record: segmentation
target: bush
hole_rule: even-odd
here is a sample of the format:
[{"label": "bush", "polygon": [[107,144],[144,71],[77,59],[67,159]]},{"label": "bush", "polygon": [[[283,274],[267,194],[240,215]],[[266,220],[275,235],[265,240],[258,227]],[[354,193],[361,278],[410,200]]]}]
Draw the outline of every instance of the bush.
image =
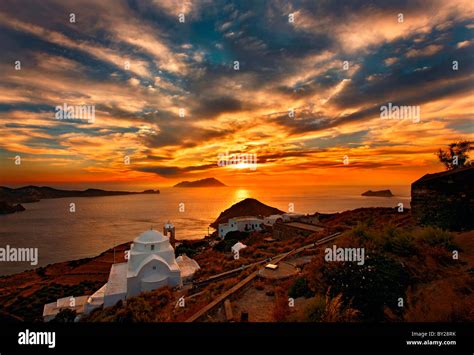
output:
[{"label": "bush", "polygon": [[224,240],[232,240],[241,241],[245,239],[249,236],[249,233],[247,232],[235,231],[230,231],[225,235]]},{"label": "bush", "polygon": [[229,240],[223,240],[214,246],[214,250],[222,252],[230,252],[233,245],[234,245],[239,241],[235,239],[231,239]]},{"label": "bush", "polygon": [[295,280],[295,281],[288,291],[288,295],[293,298],[305,297],[306,298],[312,297],[315,294],[309,288],[307,280],[304,278],[299,278]]},{"label": "bush", "polygon": [[52,321],[54,323],[69,323],[74,322],[75,319],[77,315],[75,310],[69,309],[70,308],[65,308],[60,311]]},{"label": "bush", "polygon": [[175,248],[175,255],[176,257],[180,255],[185,254],[190,257],[192,258],[196,253],[196,251],[188,246],[182,244]]},{"label": "bush", "polygon": [[46,269],[44,267],[40,267],[36,269],[36,271],[37,275],[41,277],[45,277],[46,275]]},{"label": "bush", "polygon": [[330,291],[329,289],[325,298],[320,295],[316,296],[312,302],[307,306],[304,312],[304,320],[310,322],[347,322],[356,320],[361,312],[351,307],[351,302],[347,302],[345,306],[343,300],[343,295],[339,294],[332,298],[329,297]]},{"label": "bush", "polygon": [[373,236],[368,226],[364,223],[358,222],[356,226],[352,228],[348,235],[356,239],[360,239],[362,241],[366,241],[370,239],[373,239]]},{"label": "bush", "polygon": [[380,238],[379,238],[382,245],[382,250],[401,256],[406,256],[417,255],[419,251],[416,245],[415,240],[411,235],[405,232],[399,230],[392,226],[388,226],[390,227],[385,228]]},{"label": "bush", "polygon": [[107,308],[91,313],[81,320],[85,322],[117,322],[126,323],[149,322],[155,322],[170,321],[174,305],[171,301],[174,296],[169,288],[163,288],[158,290],[147,292],[138,296],[128,299],[125,305],[120,301],[113,307]]},{"label": "bush", "polygon": [[442,229],[435,227],[425,227],[416,231],[414,234],[415,239],[434,247],[438,246],[443,247],[449,250],[454,250],[455,246],[453,243],[451,233]]},{"label": "bush", "polygon": [[397,301],[399,297],[404,297],[409,281],[409,276],[404,267],[393,259],[382,255],[372,254],[366,260],[363,266],[348,262],[342,263],[333,263],[329,265],[324,265],[322,271],[324,283],[327,287],[331,287],[331,296],[335,296],[342,293],[344,301],[348,302],[352,300],[354,307],[362,312],[365,319],[378,321],[384,319],[384,305],[396,312],[400,312],[397,306]]}]

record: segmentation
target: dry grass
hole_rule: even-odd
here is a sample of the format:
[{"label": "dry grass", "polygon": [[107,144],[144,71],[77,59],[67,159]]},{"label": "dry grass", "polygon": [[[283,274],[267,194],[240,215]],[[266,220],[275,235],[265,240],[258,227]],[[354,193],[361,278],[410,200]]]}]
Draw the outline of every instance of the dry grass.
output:
[{"label": "dry grass", "polygon": [[330,294],[329,289],[326,295],[325,309],[321,319],[322,322],[348,322],[355,321],[359,317],[360,313],[357,309],[351,308],[351,304],[350,302],[346,305],[344,305],[342,292],[331,299],[329,295]]},{"label": "dry grass", "polygon": [[474,287],[474,275],[465,274],[447,279],[436,280],[428,284],[422,285],[413,290],[410,289],[407,294],[406,310],[404,314],[403,320],[409,322],[472,322],[474,319],[474,299],[473,295]]}]

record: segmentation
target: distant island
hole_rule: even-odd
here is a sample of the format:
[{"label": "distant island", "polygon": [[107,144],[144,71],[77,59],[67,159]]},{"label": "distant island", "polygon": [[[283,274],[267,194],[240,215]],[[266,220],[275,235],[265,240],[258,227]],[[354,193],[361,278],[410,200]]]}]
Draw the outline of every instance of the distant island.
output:
[{"label": "distant island", "polygon": [[361,194],[362,196],[381,197],[392,197],[394,196],[390,190],[381,190],[375,191],[369,190]]},{"label": "distant island", "polygon": [[32,185],[18,188],[0,187],[0,214],[5,214],[17,212],[25,210],[23,206],[18,203],[38,202],[42,199],[48,199],[70,197],[90,197],[111,196],[137,194],[159,194],[160,190],[146,190],[142,192],[112,191],[108,191],[99,189],[75,190],[62,190],[49,187],[40,187]]},{"label": "distant island", "polygon": [[226,185],[214,178],[207,178],[203,179],[194,181],[183,181],[173,186],[175,187],[225,187]]},{"label": "distant island", "polygon": [[6,214],[24,211],[26,209],[20,204],[16,204],[9,203],[5,201],[0,201],[0,214]]}]

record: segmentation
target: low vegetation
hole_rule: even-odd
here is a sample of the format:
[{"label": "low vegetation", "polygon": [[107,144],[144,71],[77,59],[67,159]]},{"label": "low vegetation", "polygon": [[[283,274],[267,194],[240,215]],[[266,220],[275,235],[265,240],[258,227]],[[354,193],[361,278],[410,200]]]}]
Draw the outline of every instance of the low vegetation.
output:
[{"label": "low vegetation", "polygon": [[[322,305],[321,297],[326,293],[330,297],[336,299],[346,307],[354,308],[358,312],[358,319],[368,321],[401,320],[406,319],[423,321],[427,316],[419,310],[415,316],[418,303],[413,297],[408,301],[408,290],[421,289],[430,283],[445,279],[452,271],[463,272],[459,269],[461,264],[453,257],[453,250],[457,249],[450,233],[437,228],[429,227],[411,229],[396,228],[390,225],[378,228],[359,223],[337,240],[337,247],[365,248],[365,262],[362,266],[352,262],[325,262],[322,250],[305,269],[304,276],[308,281],[308,286],[316,295],[313,315],[308,315],[307,319],[318,319],[318,304]],[[424,299],[425,308],[438,301]],[[453,315],[453,319],[459,316]]]},{"label": "low vegetation", "polygon": [[54,302],[59,298],[74,296],[90,295],[98,289],[101,285],[100,283],[84,281],[76,285],[71,286],[52,283],[47,286],[45,286],[34,292],[29,297],[18,296],[12,304],[8,308],[8,312],[18,316],[27,321],[42,321],[42,316],[44,304]]},{"label": "low vegetation", "polygon": [[83,318],[82,321],[89,322],[113,322],[126,323],[161,322],[170,321],[174,304],[174,297],[172,292],[169,288],[164,288],[134,297],[128,300],[125,304],[120,301],[114,306],[104,309],[99,309],[92,312],[88,316]]},{"label": "low vegetation", "polygon": [[328,292],[325,298],[320,295],[316,296],[308,306],[304,310],[302,321],[311,322],[351,322],[357,320],[361,312],[351,307],[351,302],[343,302],[343,294],[341,293],[332,298],[330,296],[330,292]]}]

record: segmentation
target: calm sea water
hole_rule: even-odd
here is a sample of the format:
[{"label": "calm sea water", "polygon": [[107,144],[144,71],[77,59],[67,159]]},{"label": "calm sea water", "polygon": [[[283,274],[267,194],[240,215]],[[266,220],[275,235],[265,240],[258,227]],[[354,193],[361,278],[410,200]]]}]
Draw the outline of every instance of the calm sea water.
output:
[{"label": "calm sea water", "polygon": [[[410,196],[410,186],[389,187],[396,197],[388,198],[359,196],[370,187],[352,187],[316,186],[314,187],[284,187],[260,189],[239,187],[205,188],[163,188],[160,195],[136,195],[87,198],[66,198],[45,200],[35,203],[26,203],[24,212],[0,216],[0,247],[4,247],[8,244],[12,247],[38,247],[39,260],[38,265],[33,267],[29,263],[7,262],[0,262],[0,275],[11,274],[52,263],[95,256],[115,245],[132,240],[140,233],[152,227],[162,231],[163,224],[170,220],[175,226],[177,239],[199,239],[208,234],[208,225],[216,219],[220,213],[235,203],[249,197],[255,198],[268,205],[287,211],[289,203],[293,203],[295,212],[304,213],[324,212],[329,213],[364,207],[395,207],[400,202],[409,208]],[[68,205],[73,201],[76,205],[76,213],[70,213]],[[179,208],[181,203],[184,203],[184,213]],[[379,189],[371,185],[372,190]]]}]

